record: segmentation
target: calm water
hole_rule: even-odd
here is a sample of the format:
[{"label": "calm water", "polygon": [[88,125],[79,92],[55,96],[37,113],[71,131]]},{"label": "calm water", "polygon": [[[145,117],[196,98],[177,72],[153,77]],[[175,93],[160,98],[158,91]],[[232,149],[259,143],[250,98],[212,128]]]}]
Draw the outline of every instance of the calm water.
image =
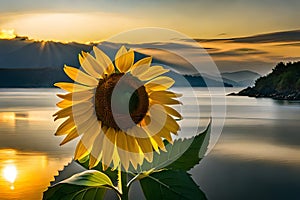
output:
[{"label": "calm water", "polygon": [[[218,143],[203,161],[191,171],[194,179],[198,183],[209,199],[299,199],[300,191],[300,103],[294,102],[275,101],[270,99],[259,99],[244,97],[226,97],[227,113],[225,125]],[[71,160],[76,141],[61,147],[59,145],[62,138],[52,136],[59,123],[54,123],[51,116],[57,109],[54,104],[59,100],[54,96],[60,90],[52,89],[0,89],[0,199],[27,199],[32,200],[41,199],[42,193],[57,174],[57,170],[61,170]],[[185,119],[182,123],[184,136],[192,135],[198,124],[200,116],[200,127],[204,127],[207,123],[211,110],[211,98],[204,89],[197,89],[194,93],[190,90],[176,89],[184,94],[182,111]],[[217,99],[213,104],[220,107],[224,104],[221,98]],[[199,107],[192,95],[197,96]],[[131,194],[132,198],[140,195]]]}]

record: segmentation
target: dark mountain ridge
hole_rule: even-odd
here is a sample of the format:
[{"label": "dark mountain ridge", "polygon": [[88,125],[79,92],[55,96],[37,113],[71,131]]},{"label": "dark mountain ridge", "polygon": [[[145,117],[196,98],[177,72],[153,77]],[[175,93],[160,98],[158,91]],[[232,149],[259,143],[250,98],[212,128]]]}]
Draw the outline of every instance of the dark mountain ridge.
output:
[{"label": "dark mountain ridge", "polygon": [[[65,74],[63,71],[64,64],[79,68],[78,55],[81,51],[90,52],[95,44],[65,43],[49,41],[38,41],[30,40],[25,37],[19,37],[10,40],[0,39],[0,88],[19,88],[42,87],[54,87],[53,84],[60,81],[71,81]],[[179,86],[210,87],[218,87],[223,86],[230,87],[233,85],[205,77],[200,76],[182,75],[171,68],[173,66],[156,58],[153,58],[153,63],[161,64],[173,71],[167,74],[176,80],[175,86]],[[109,44],[103,43],[101,46],[105,51],[112,55],[114,55],[118,48],[118,44]],[[148,55],[136,52],[135,57],[135,61],[136,61]]]}]

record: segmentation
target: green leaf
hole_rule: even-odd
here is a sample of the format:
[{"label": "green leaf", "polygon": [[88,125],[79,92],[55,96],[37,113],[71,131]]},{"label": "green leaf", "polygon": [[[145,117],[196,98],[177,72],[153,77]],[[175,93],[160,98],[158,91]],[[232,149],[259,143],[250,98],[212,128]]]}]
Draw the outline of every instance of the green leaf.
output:
[{"label": "green leaf", "polygon": [[55,177],[54,175],[54,180],[50,182],[50,185],[53,185],[59,183],[59,182],[71,177],[72,176],[76,174],[81,172],[86,171],[86,169],[73,160],[71,162],[66,165],[65,165],[63,169],[58,171],[58,173]]},{"label": "green leaf", "polygon": [[210,123],[207,128],[203,132],[196,136],[194,138],[190,146],[189,147],[179,158],[169,165],[164,168],[171,169],[178,169],[186,171],[190,170],[192,168],[199,163],[201,159],[205,156],[205,154],[207,151],[209,143],[210,135]]},{"label": "green leaf", "polygon": [[116,190],[112,182],[109,177],[105,174],[101,172],[94,170],[89,170],[73,175],[73,176],[50,187],[48,189],[44,194],[43,200],[57,200],[62,199],[75,200],[79,199],[83,200],[94,199],[103,199],[106,189],[112,189]]},{"label": "green leaf", "polygon": [[144,178],[140,180],[140,183],[146,199],[153,200],[151,199],[170,200],[177,200],[181,199],[192,200],[196,199],[199,200],[203,200],[207,199],[204,193],[200,189],[187,172],[183,171],[175,170],[164,170],[159,172],[155,172]]},{"label": "green leaf", "polygon": [[109,177],[105,174],[96,170],[90,170],[80,173],[76,174],[69,178],[59,183],[65,183],[77,185],[86,186],[93,186],[98,187],[96,186],[114,187],[112,182]]},{"label": "green leaf", "polygon": [[104,199],[104,197],[106,190],[105,188],[95,187],[91,187],[75,185],[65,184],[59,184],[52,187],[51,187],[45,192],[44,193],[43,200],[99,200]]},{"label": "green leaf", "polygon": [[130,167],[130,171],[135,172],[142,172],[151,170],[156,169],[156,170],[163,169],[173,169],[173,170],[177,169],[187,171],[194,167],[195,165],[199,163],[206,153],[209,142],[210,134],[210,128],[211,122],[206,129],[201,133],[194,137],[187,139],[183,139],[175,140],[173,144],[166,144],[166,152],[161,151],[159,155],[156,151],[153,156],[153,161],[150,163],[146,161],[141,165],[137,171]]},{"label": "green leaf", "polygon": [[[91,169],[95,170],[105,173],[113,182],[117,182],[118,177],[118,173],[117,170],[112,171],[110,167],[105,171],[103,171],[102,164],[102,162],[99,162],[99,164],[93,168]],[[85,157],[79,162],[80,161],[75,161],[78,163],[82,166],[87,169],[89,169],[89,155]]]}]

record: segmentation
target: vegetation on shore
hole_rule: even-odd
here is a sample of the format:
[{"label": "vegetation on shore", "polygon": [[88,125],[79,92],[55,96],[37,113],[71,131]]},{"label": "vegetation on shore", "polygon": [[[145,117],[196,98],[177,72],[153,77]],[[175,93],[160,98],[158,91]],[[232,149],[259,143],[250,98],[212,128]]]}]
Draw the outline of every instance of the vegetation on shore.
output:
[{"label": "vegetation on shore", "polygon": [[243,90],[236,94],[231,95],[237,95],[255,97],[270,97],[275,99],[290,100],[300,100],[300,61],[296,62],[290,62],[286,64],[282,62],[278,63],[271,73],[265,76],[258,78],[255,83],[255,86],[247,88]]}]

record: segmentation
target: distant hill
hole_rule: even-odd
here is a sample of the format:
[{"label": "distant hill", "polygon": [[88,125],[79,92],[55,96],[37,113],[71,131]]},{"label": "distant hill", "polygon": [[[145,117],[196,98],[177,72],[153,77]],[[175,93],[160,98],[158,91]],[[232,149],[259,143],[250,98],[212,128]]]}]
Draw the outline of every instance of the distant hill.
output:
[{"label": "distant hill", "polygon": [[169,71],[171,72],[166,73],[166,75],[176,80],[174,86],[182,87],[183,86],[202,87],[233,87],[231,84],[224,82],[219,81],[206,75],[200,76],[202,75],[182,75],[177,73],[173,71]]},{"label": "distant hill", "polygon": [[[0,69],[0,88],[45,88],[54,87],[53,84],[57,82],[71,82],[72,80],[67,77],[64,72],[62,68],[51,68],[42,68],[36,69],[38,68],[20,69]],[[197,87],[224,87],[222,86],[228,87],[232,87],[232,85],[225,83],[219,82],[212,79],[204,78],[200,76],[182,75],[176,73],[171,71],[166,74],[167,76],[171,77],[176,81],[174,85],[176,87],[190,87],[188,86]]]},{"label": "distant hill", "polygon": [[1,69],[0,67],[0,88],[49,88],[54,87],[54,83],[64,81],[71,82],[72,80],[67,77],[62,68],[53,68],[49,67],[47,68],[32,68],[10,69]]},{"label": "distant hill", "polygon": [[290,100],[300,100],[300,62],[288,63],[285,64],[281,62],[277,64],[270,74],[267,75],[256,80],[254,87],[249,87],[245,89],[234,95],[238,95],[256,97],[270,97],[275,99]]},{"label": "distant hill", "polygon": [[42,41],[37,41],[29,40],[23,37],[19,37],[11,40],[0,39],[0,68],[12,69],[15,68],[31,68],[62,68],[66,64],[74,66],[79,66],[78,58],[77,56],[81,51],[85,51],[90,52],[93,45],[89,44],[90,45],[75,43],[65,43],[49,41],[48,42]]},{"label": "distant hill", "polygon": [[243,71],[221,73],[221,75],[223,78],[224,82],[230,83],[231,84],[236,87],[242,87],[253,86],[255,82],[255,80],[261,76],[261,75],[255,72],[247,70],[243,70]]},{"label": "distant hill", "polygon": [[[78,55],[81,51],[90,52],[94,44],[64,43],[48,41],[49,42],[29,40],[27,37],[18,37],[11,40],[0,39],[0,88],[6,88],[17,87],[21,88],[40,87],[53,87],[54,82],[63,81],[72,81],[64,74],[63,69],[64,64],[65,64],[79,68]],[[207,77],[187,75],[182,75],[174,71],[173,71],[168,74],[176,80],[175,86],[186,86],[190,85],[196,87],[219,87],[221,86],[232,87],[231,84],[216,80]],[[112,56],[117,51],[118,45],[109,43],[100,46]],[[156,63],[161,64],[172,70],[172,65],[165,63],[159,59],[153,58],[153,62]],[[136,53],[135,60],[138,60],[148,55],[140,53]]]}]

